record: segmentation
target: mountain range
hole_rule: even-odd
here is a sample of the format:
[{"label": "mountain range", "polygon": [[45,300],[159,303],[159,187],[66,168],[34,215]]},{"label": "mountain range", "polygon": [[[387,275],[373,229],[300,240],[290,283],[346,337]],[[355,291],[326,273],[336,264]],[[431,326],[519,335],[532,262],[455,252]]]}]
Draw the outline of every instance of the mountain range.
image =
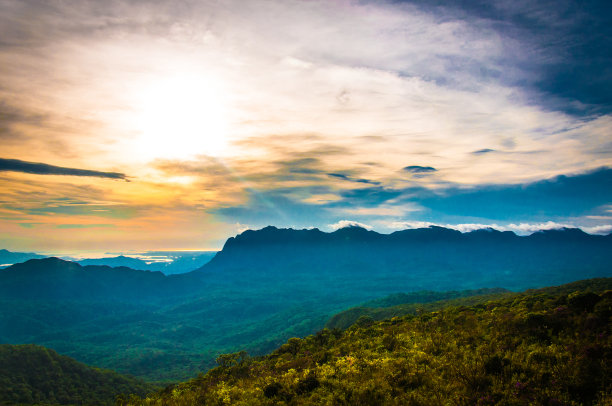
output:
[{"label": "mountain range", "polygon": [[0,249],[0,268],[6,267],[16,263],[24,262],[30,259],[38,259],[45,258],[45,256],[33,253],[12,252],[5,249]]},{"label": "mountain range", "polygon": [[[145,253],[138,255],[146,259],[152,259],[147,261],[138,257],[128,256],[122,255],[111,257],[89,258],[81,259],[69,257],[62,257],[62,259],[78,263],[84,266],[92,265],[116,267],[125,267],[137,270],[159,271],[167,275],[177,274],[189,272],[201,267],[216,255],[217,251],[154,251]],[[33,253],[12,252],[5,249],[0,249],[0,269],[32,259],[42,259],[48,257],[44,255]]]},{"label": "mountain range", "polygon": [[139,258],[121,255],[113,257],[93,258],[89,258],[75,261],[84,266],[91,265],[97,265],[115,267],[128,267],[134,269],[140,270],[159,271],[167,275],[177,274],[189,272],[201,267],[216,255],[217,251],[198,251],[194,252],[174,251],[165,251],[161,252],[149,252],[145,254],[152,255],[165,258],[163,261],[146,261]]},{"label": "mountain range", "polygon": [[561,284],[581,279],[612,275],[612,237],[591,235],[575,229],[550,230],[524,236],[489,229],[465,233],[438,227],[402,231],[386,235],[351,226],[328,234],[317,229],[297,230],[268,227],[257,231],[250,230],[229,239],[211,261],[191,272],[167,276],[162,273],[104,266],[82,265],[55,258],[35,259],[0,270],[0,342],[15,344],[32,343],[44,345],[88,364],[132,374],[150,381],[165,381],[188,378],[215,365],[218,354],[244,349],[253,354],[263,354],[277,347],[291,337],[308,335],[322,328],[332,315],[354,306],[395,293],[422,291],[455,291],[495,287],[516,290]]}]

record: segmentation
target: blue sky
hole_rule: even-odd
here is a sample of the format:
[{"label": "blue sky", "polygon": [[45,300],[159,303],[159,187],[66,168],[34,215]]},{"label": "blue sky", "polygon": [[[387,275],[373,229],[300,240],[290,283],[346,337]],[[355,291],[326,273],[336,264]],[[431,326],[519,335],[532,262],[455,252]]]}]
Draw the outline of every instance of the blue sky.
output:
[{"label": "blue sky", "polygon": [[212,249],[240,230],[266,226],[335,228],[355,223],[383,232],[435,224],[466,230],[489,226],[525,233],[544,228],[575,226],[594,233],[612,232],[612,102],[611,92],[612,7],[605,1],[303,1],[299,0],[205,1],[72,1],[51,3],[38,0],[10,0],[0,3],[0,203],[0,244],[8,249],[68,252],[167,249]]}]

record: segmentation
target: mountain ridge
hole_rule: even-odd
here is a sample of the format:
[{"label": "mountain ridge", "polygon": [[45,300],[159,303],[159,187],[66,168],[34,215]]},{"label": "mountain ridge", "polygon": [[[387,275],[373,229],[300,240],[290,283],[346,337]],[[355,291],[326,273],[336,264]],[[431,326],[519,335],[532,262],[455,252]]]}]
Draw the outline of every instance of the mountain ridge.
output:
[{"label": "mountain ridge", "polygon": [[492,228],[486,228],[463,232],[450,228],[432,225],[428,227],[407,229],[396,231],[389,234],[380,233],[357,226],[347,226],[331,232],[324,232],[317,228],[309,229],[278,228],[274,226],[267,226],[258,230],[246,230],[234,237],[229,237],[220,252],[227,248],[248,243],[254,244],[263,243],[312,242],[318,241],[335,242],[350,240],[355,241],[370,241],[377,240],[387,242],[403,241],[420,242],[443,241],[443,240],[456,241],[464,239],[481,239],[485,237],[501,240],[515,239],[519,240],[548,239],[559,241],[570,240],[599,240],[612,238],[612,234],[605,235],[589,234],[578,228],[564,228],[545,230],[539,230],[525,236],[519,235],[512,231],[502,231]]},{"label": "mountain ridge", "polygon": [[495,286],[514,291],[566,283],[581,279],[612,275],[612,237],[593,236],[565,230],[544,232],[534,237],[487,230],[465,233],[439,227],[404,231],[385,235],[359,228],[348,228],[329,233],[314,229],[296,230],[267,227],[261,230],[250,230],[228,239],[223,249],[206,265],[189,273],[166,276],[162,273],[96,266],[83,266],[57,259],[35,260],[0,270],[0,334],[3,340],[14,344],[32,342],[53,348],[80,361],[156,381],[189,377],[214,365],[214,359],[219,353],[246,349],[252,354],[263,354],[290,338],[308,335],[321,329],[332,315],[365,302],[400,292],[472,290]]}]

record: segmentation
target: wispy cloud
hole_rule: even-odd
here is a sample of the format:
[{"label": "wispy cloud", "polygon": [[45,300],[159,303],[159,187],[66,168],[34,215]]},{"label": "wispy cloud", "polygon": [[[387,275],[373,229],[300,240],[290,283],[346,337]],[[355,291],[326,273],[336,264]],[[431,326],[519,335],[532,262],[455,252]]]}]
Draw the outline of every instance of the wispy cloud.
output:
[{"label": "wispy cloud", "polygon": [[419,174],[435,172],[438,170],[430,166],[424,166],[410,165],[412,166],[407,166],[403,168],[403,170],[411,173],[415,173]]},{"label": "wispy cloud", "polygon": [[472,154],[477,155],[481,155],[489,153],[496,152],[496,150],[488,148],[484,148],[486,149],[480,149],[472,152]]},{"label": "wispy cloud", "polygon": [[[577,2],[458,2],[433,5],[426,1],[214,1],[170,1],[48,2],[40,0],[7,0],[0,3],[0,133],[4,156],[23,160],[0,159],[0,215],[5,236],[17,235],[12,222],[52,224],[106,224],[111,217],[118,227],[95,230],[132,243],[143,229],[151,234],[150,224],[163,224],[176,231],[175,241],[203,241],[201,229],[234,232],[233,224],[318,226],[353,217],[372,226],[408,221],[471,225],[488,224],[572,224],[606,228],[608,220],[602,207],[611,204],[608,169],[612,164],[610,77],[612,30],[604,2],[583,7]],[[184,138],[185,116],[180,113],[153,135],[143,129],[143,110],[165,95],[153,91],[170,78],[183,78],[215,86],[214,107],[223,107],[222,132],[202,131],[196,143]],[[216,119],[205,105],[187,94],[169,98],[179,111],[196,111],[198,125]],[[214,157],[205,147],[210,132],[221,138],[229,147]],[[75,186],[51,176],[28,177],[22,173],[68,175]],[[116,168],[111,172],[86,169],[95,156],[95,168]],[[83,229],[52,229],[81,235]],[[212,233],[209,241],[226,237]],[[22,236],[43,241],[33,233]],[[126,178],[131,183],[106,181]]]},{"label": "wispy cloud", "polygon": [[7,171],[18,172],[42,175],[62,175],[77,176],[96,177],[114,179],[127,180],[127,176],[125,174],[116,172],[106,172],[82,169],[62,167],[42,163],[30,162],[14,159],[8,159],[0,158],[0,171]]}]

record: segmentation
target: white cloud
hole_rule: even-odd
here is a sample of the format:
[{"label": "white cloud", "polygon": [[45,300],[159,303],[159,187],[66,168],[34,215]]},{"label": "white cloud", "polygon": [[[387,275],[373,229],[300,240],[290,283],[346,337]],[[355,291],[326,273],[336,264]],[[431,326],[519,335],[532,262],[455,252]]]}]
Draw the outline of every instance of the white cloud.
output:
[{"label": "white cloud", "polygon": [[[609,154],[597,153],[609,139],[612,117],[606,116],[584,121],[533,104],[524,92],[482,72],[512,70],[513,75],[531,75],[521,64],[528,57],[521,43],[495,30],[487,20],[455,18],[440,8],[428,11],[407,4],[315,1],[228,1],[221,3],[213,1],[185,1],[179,8],[165,2],[146,3],[114,2],[94,8],[87,2],[75,7],[54,6],[53,14],[30,9],[29,20],[19,19],[17,1],[6,2],[3,23],[8,33],[26,31],[45,44],[24,55],[14,53],[19,47],[0,48],[1,73],[8,85],[1,96],[27,104],[22,107],[47,115],[54,122],[43,138],[28,138],[45,143],[60,142],[76,156],[95,147],[98,158],[119,166],[131,165],[134,155],[122,141],[134,136],[130,115],[140,107],[132,104],[152,84],[170,75],[199,74],[216,82],[228,95],[228,137],[235,139],[281,134],[320,134],[330,143],[350,149],[342,162],[350,167],[375,157],[380,166],[369,174],[389,184],[406,180],[395,171],[410,163],[440,168],[433,177],[466,184],[533,180],[570,171],[580,171],[612,163]],[[476,157],[469,152],[485,148],[506,152],[503,159],[491,154]],[[385,136],[384,141],[373,143],[354,138],[369,135]],[[110,141],[94,146],[84,139]],[[12,35],[12,42],[33,40]],[[146,175],[139,167],[129,172]],[[33,95],[27,100],[18,95]]]},{"label": "white cloud", "polygon": [[253,227],[247,224],[243,224],[236,222],[238,223],[235,223],[233,228],[234,228],[236,234],[239,234],[245,231],[254,229]]},{"label": "white cloud", "polygon": [[520,235],[526,235],[543,230],[549,230],[567,228],[579,228],[590,234],[609,234],[612,230],[612,225],[582,226],[566,223],[560,223],[551,221],[538,223],[528,223],[510,224],[502,225],[495,223],[486,224],[482,223],[471,223],[449,224],[420,221],[393,221],[389,222],[381,221],[376,222],[383,228],[394,230],[425,228],[432,226],[438,226],[457,230],[463,233],[470,232],[476,230],[490,228],[501,231],[512,231]]},{"label": "white cloud", "polygon": [[496,224],[478,224],[470,223],[468,224],[458,224],[452,225],[450,224],[445,226],[445,227],[458,230],[464,233],[482,229],[486,229],[491,228],[496,229],[501,231],[505,231],[502,227]]},{"label": "white cloud", "polygon": [[386,228],[399,230],[408,229],[426,228],[436,224],[431,222],[419,221],[393,221],[388,223],[380,222],[385,225]]},{"label": "white cloud", "polygon": [[[188,0],[177,3],[168,1],[58,2],[36,8],[40,0],[3,0],[0,4],[0,74],[3,79],[0,96],[17,118],[10,126],[10,142],[3,146],[4,156],[80,168],[89,157],[96,156],[96,164],[135,176],[130,189],[107,190],[110,199],[124,202],[137,196],[153,206],[169,208],[168,218],[179,218],[174,201],[206,211],[247,202],[250,189],[267,191],[280,186],[285,188],[308,187],[302,202],[323,205],[339,200],[346,189],[366,187],[367,181],[385,188],[401,190],[411,187],[516,183],[612,165],[610,142],[612,116],[580,118],[536,104],[527,89],[512,86],[504,79],[511,76],[515,82],[534,83],[530,59],[533,48],[495,28],[490,21],[448,15],[444,8],[416,7],[395,2],[267,0]],[[133,118],[142,107],[139,103],[157,83],[172,75],[195,77],[218,84],[225,96],[228,142],[234,142],[218,172],[202,171],[184,179],[135,162],[143,151],[130,141],[141,136]],[[367,217],[407,218],[407,204],[389,201],[386,207],[349,209],[342,214],[329,210],[335,218],[354,217],[390,229],[428,227],[432,222],[390,222]],[[272,173],[271,163],[295,158],[317,158],[316,170],[307,179],[295,181],[286,173]],[[568,225],[551,222],[536,224],[440,224],[464,231],[488,227],[525,233]],[[330,168],[349,169],[366,183],[333,180],[323,174]],[[400,169],[408,165],[432,166],[439,170],[422,179]],[[143,181],[154,183],[146,196],[133,190]],[[285,146],[283,150],[267,141],[276,135]],[[205,222],[192,221],[191,232],[200,232]],[[474,155],[473,152],[489,148],[496,153]],[[589,228],[601,232],[608,226],[602,224]],[[364,224],[343,220],[335,225]],[[237,223],[237,232],[251,227]],[[257,178],[253,173],[273,174]],[[166,137],[175,143],[181,137]],[[333,155],[318,152],[343,151]]]},{"label": "white cloud", "polygon": [[341,220],[336,223],[332,224],[329,224],[328,227],[333,230],[336,230],[347,227],[359,227],[370,230],[372,229],[372,226],[362,223],[356,221],[348,220]]},{"label": "white cloud", "polygon": [[609,225],[601,225],[589,227],[581,227],[584,231],[591,234],[595,234],[606,235],[612,233],[612,225],[608,224]]},{"label": "white cloud", "polygon": [[503,227],[506,230],[514,231],[518,233],[531,233],[543,230],[549,230],[567,228],[575,228],[574,225],[558,223],[553,221],[549,221],[544,223],[529,223],[509,224]]}]

